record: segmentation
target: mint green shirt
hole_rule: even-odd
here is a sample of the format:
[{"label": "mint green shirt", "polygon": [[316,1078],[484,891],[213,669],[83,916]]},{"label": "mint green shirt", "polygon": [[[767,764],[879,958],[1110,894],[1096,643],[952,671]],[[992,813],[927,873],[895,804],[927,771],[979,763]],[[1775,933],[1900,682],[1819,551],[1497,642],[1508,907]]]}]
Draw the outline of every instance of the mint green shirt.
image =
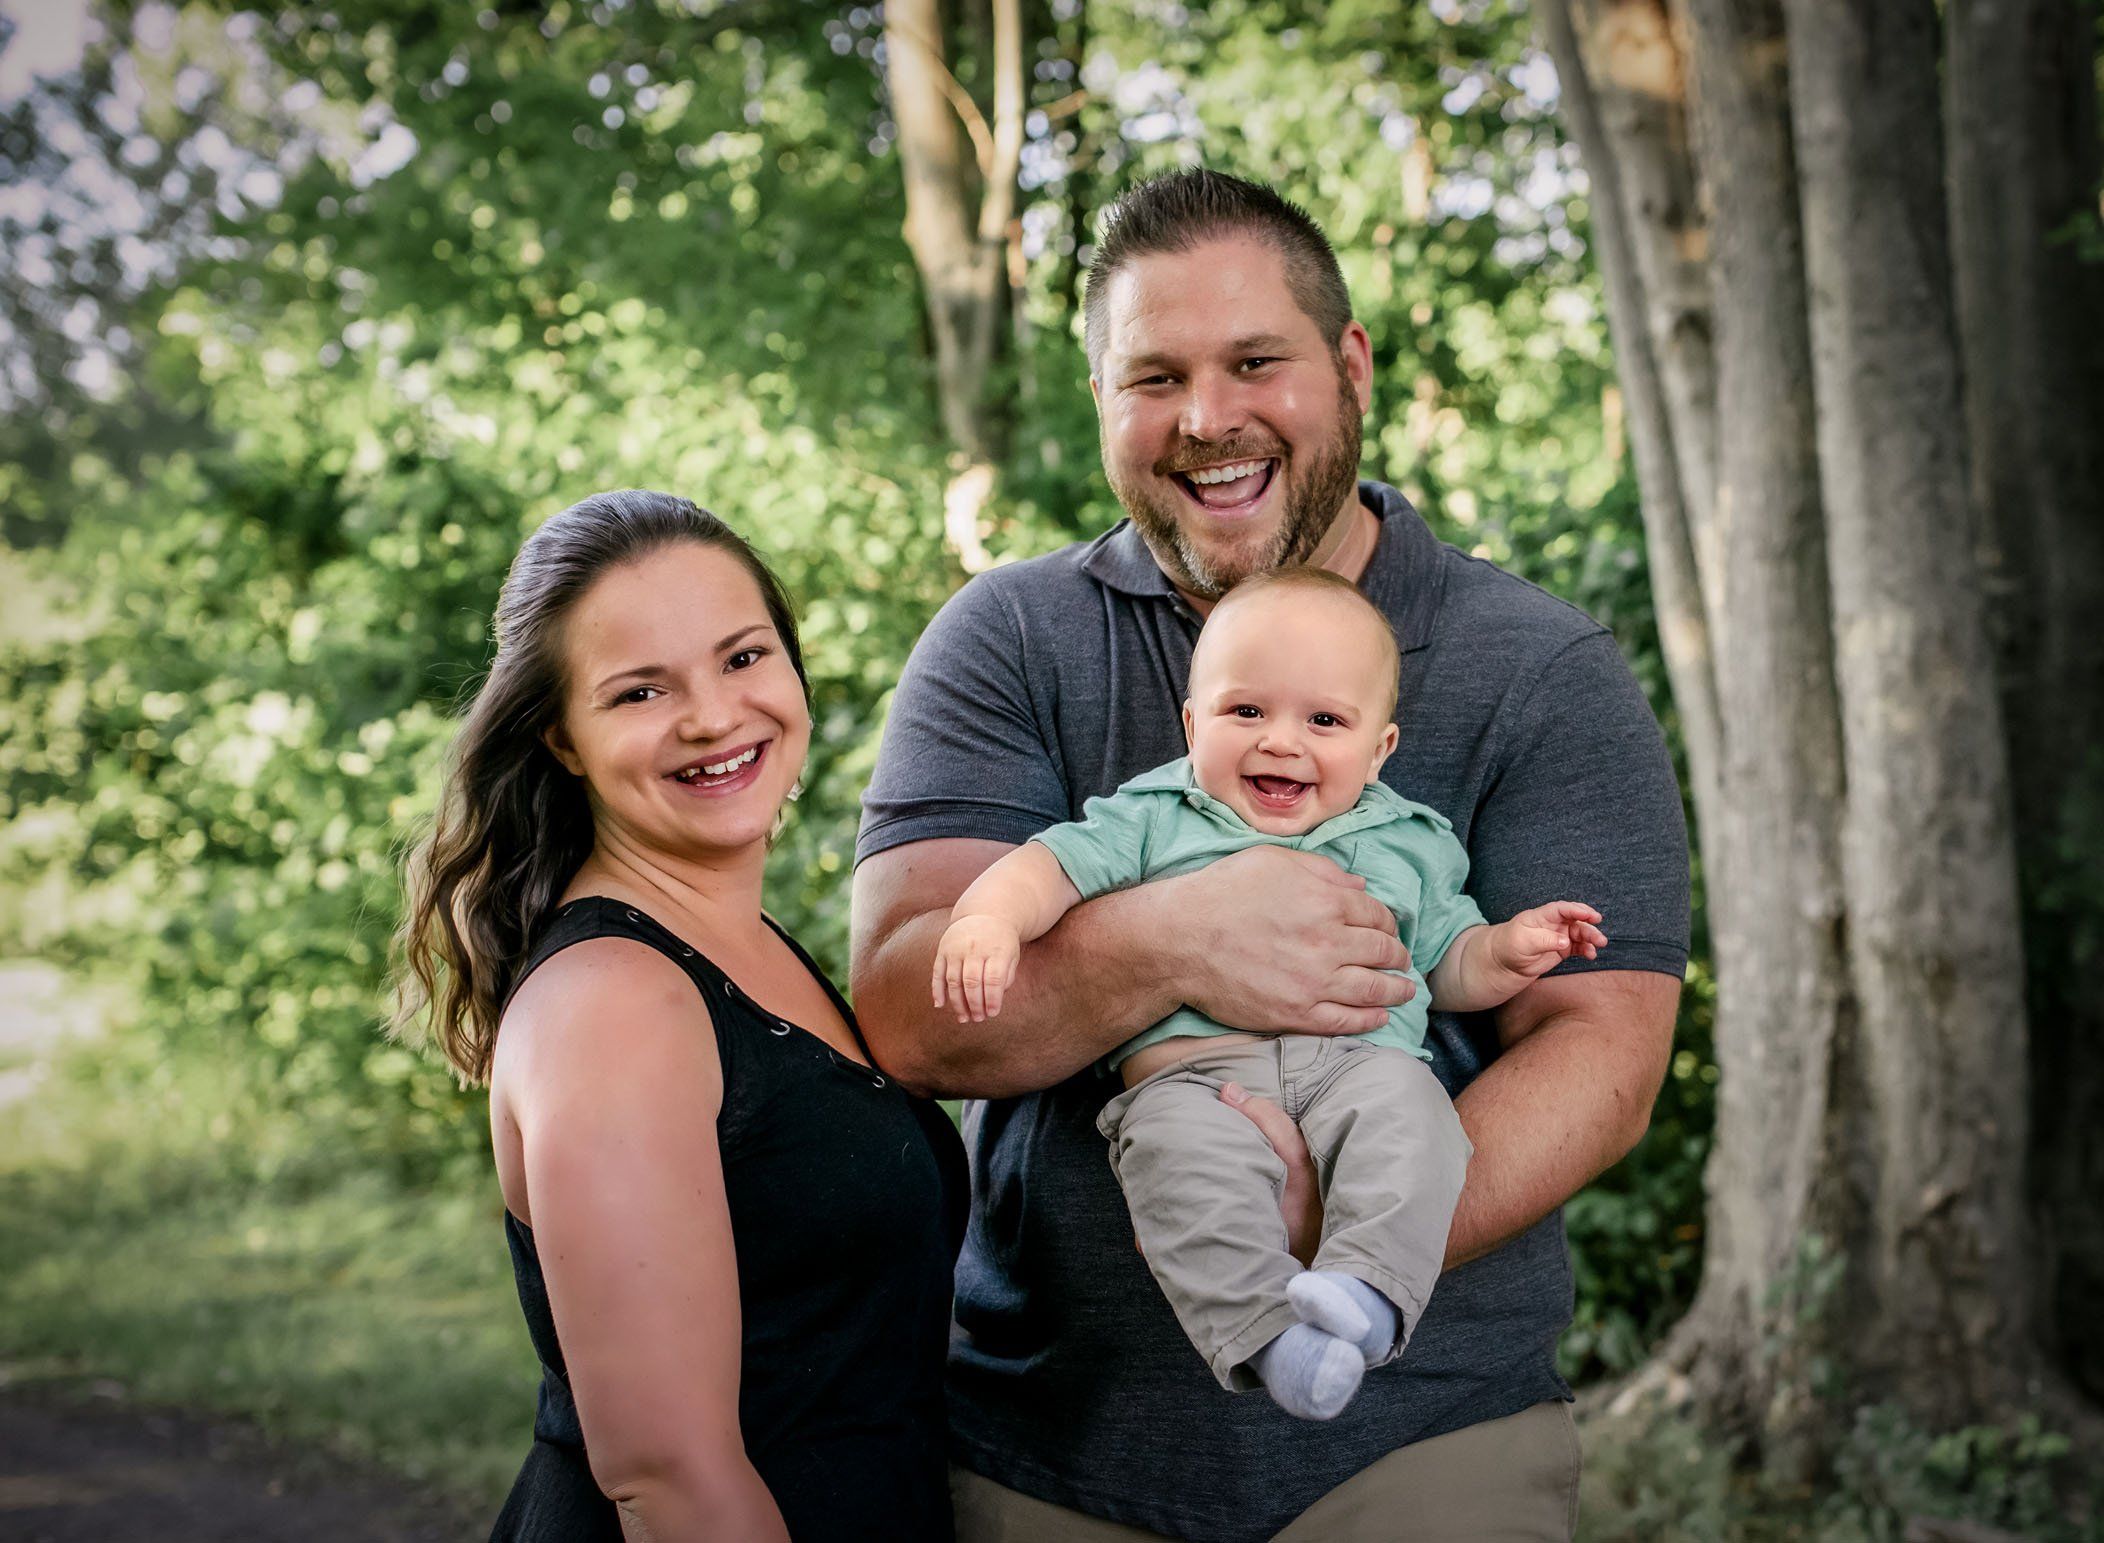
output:
[{"label": "mint green shirt", "polygon": [[[1196,787],[1189,758],[1182,758],[1130,780],[1108,797],[1088,799],[1082,821],[1056,825],[1031,837],[1049,849],[1084,900],[1150,880],[1184,874],[1260,843],[1319,853],[1366,880],[1368,892],[1391,910],[1412,960],[1408,974],[1418,987],[1410,1001],[1390,1009],[1388,1023],[1364,1036],[1371,1042],[1401,1048],[1430,1060],[1424,1048],[1430,993],[1425,978],[1461,932],[1486,920],[1464,891],[1468,858],[1446,817],[1375,782],[1367,785],[1354,806],[1298,836],[1271,835],[1253,829],[1225,804]],[[1119,1047],[1108,1059],[1112,1067],[1145,1046],[1173,1037],[1237,1032],[1186,1006]]]}]

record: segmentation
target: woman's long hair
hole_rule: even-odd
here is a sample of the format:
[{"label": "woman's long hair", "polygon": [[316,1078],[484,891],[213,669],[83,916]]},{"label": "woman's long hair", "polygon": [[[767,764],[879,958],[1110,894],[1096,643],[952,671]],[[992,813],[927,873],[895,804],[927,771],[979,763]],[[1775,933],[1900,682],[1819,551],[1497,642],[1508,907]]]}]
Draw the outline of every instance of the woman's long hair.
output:
[{"label": "woman's long hair", "polygon": [[497,654],[469,705],[449,758],[440,804],[432,826],[407,860],[407,912],[395,939],[398,963],[392,1031],[400,1038],[433,1040],[465,1084],[487,1081],[502,1007],[540,927],[594,844],[592,820],[583,784],[557,762],[542,738],[564,711],[564,622],[581,597],[604,573],[678,542],[691,541],[729,553],[753,578],[798,679],[808,685],[790,603],[781,585],[743,539],[714,515],[672,494],[630,490],[594,494],[549,519],[519,549],[501,589],[494,624]]}]

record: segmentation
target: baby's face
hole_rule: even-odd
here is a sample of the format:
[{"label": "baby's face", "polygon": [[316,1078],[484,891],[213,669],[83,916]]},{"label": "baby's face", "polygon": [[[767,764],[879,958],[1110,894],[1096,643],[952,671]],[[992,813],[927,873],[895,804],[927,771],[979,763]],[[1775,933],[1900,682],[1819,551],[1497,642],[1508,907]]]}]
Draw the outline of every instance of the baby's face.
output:
[{"label": "baby's face", "polygon": [[1184,719],[1197,785],[1233,809],[1251,828],[1275,835],[1297,835],[1352,807],[1395,745],[1398,731],[1387,717],[1389,654],[1372,628],[1385,625],[1347,597],[1282,589],[1224,609],[1207,623],[1193,667]]}]

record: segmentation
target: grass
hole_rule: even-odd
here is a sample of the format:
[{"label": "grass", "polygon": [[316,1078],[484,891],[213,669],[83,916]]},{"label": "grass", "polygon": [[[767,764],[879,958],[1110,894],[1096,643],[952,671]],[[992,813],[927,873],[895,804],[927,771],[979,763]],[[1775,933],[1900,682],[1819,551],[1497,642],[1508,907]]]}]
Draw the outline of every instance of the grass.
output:
[{"label": "grass", "polygon": [[537,1371],[513,1291],[494,1180],[421,1195],[332,1159],[323,1144],[261,1180],[198,1117],[195,1084],[126,1106],[79,1076],[52,1077],[32,1102],[0,1113],[0,1208],[8,1236],[0,1271],[0,1360],[48,1374],[60,1370],[119,1380],[133,1399],[241,1416],[272,1436],[390,1470],[492,1514],[529,1444]]}]

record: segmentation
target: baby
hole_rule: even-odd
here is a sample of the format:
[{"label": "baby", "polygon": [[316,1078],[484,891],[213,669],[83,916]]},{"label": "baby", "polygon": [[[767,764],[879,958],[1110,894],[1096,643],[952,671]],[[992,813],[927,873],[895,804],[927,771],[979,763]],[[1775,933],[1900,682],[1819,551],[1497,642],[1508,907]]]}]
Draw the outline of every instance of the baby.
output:
[{"label": "baby", "polygon": [[[1376,776],[1395,746],[1399,653],[1389,623],[1350,583],[1321,569],[1295,567],[1238,584],[1212,611],[1194,650],[1183,722],[1191,754],[1087,803],[1083,821],[1052,827],[994,863],[960,896],[934,962],[933,1001],[974,1022],[998,1015],[1022,950],[1084,898],[1187,871],[1262,842],[1323,854],[1358,876],[1394,914],[1419,992],[1371,1034],[1342,1038],[1237,1033],[1186,1007],[1121,1046],[1109,1060],[1126,1086],[1099,1117],[1145,1258],[1186,1332],[1225,1388],[1263,1386],[1285,1410],[1309,1419],[1334,1417],[1356,1392],[1365,1370],[1400,1355],[1435,1283],[1471,1147],[1423,1049],[1428,1007],[1464,1013],[1496,1007],[1573,953],[1591,959],[1606,941],[1593,908],[1559,900],[1490,926],[1463,889],[1468,858],[1444,816],[1389,791]],[[1218,1100],[1230,1080],[1277,1100],[1298,1122],[1316,1161],[1325,1203],[1322,1242],[1309,1271],[1290,1256],[1277,1204],[1284,1167],[1254,1124]]]}]

